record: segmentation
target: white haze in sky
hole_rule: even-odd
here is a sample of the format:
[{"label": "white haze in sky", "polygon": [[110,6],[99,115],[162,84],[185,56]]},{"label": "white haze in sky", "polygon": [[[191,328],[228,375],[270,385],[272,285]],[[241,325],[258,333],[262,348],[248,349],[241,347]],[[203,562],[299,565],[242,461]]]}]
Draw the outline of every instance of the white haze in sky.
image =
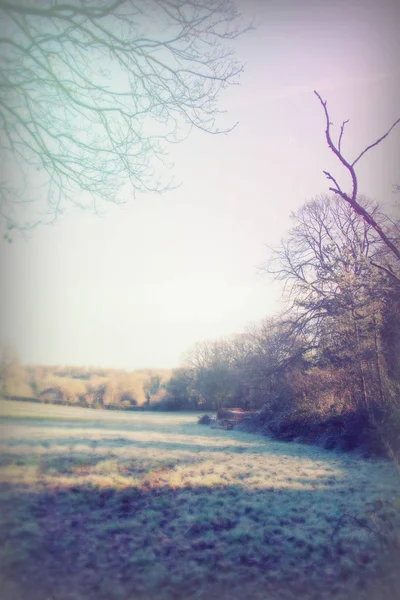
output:
[{"label": "white haze in sky", "polygon": [[[329,169],[344,183],[347,177],[325,145],[323,112],[312,91],[316,89],[327,99],[332,120],[337,124],[350,117],[343,146],[350,158],[383,133],[400,114],[400,10],[396,2],[363,0],[298,2],[293,1],[240,2],[245,19],[255,17],[258,28],[236,41],[237,55],[247,64],[240,84],[224,92],[220,105],[228,110],[221,123],[240,123],[229,135],[213,136],[194,130],[186,142],[170,148],[170,158],[175,164],[174,173],[183,185],[164,195],[144,195],[120,207],[110,206],[101,218],[74,210],[55,225],[39,228],[26,240],[15,238],[12,244],[1,241],[1,339],[15,346],[24,362],[133,368],[178,366],[184,352],[196,341],[242,332],[248,324],[281,311],[280,288],[256,268],[268,259],[267,245],[277,244],[290,226],[290,213],[307,200],[329,190],[322,169]],[[400,128],[359,164],[360,191],[393,209],[397,197],[392,192],[392,184],[400,181],[399,155]]]}]

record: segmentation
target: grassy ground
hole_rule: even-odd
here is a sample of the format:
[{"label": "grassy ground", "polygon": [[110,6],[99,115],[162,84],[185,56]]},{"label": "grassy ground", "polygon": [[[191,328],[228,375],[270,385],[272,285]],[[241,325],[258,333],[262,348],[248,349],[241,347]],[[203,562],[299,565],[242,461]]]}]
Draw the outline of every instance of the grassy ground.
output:
[{"label": "grassy ground", "polygon": [[[392,464],[378,459],[364,460],[354,456],[291,443],[273,442],[252,434],[218,430],[198,425],[194,414],[124,413],[0,401],[1,449],[0,487],[1,582],[3,600],[172,600],[205,599],[232,600],[318,599],[390,600],[398,598],[396,585],[387,575],[393,549],[369,529],[389,523],[389,538],[397,524],[390,513],[391,499],[400,496],[399,478]],[[384,520],[372,521],[368,514],[385,508]]]}]

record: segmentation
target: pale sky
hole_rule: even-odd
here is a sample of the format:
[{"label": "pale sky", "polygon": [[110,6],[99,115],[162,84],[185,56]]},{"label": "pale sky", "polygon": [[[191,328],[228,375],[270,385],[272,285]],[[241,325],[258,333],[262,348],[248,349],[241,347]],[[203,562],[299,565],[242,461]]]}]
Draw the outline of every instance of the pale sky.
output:
[{"label": "pale sky", "polygon": [[[383,133],[400,115],[400,8],[394,0],[375,1],[363,0],[297,2],[293,1],[239,2],[246,19],[254,16],[259,27],[235,42],[238,56],[246,65],[239,85],[223,93],[220,105],[228,111],[221,124],[240,122],[230,135],[213,136],[195,130],[183,144],[170,147],[170,159],[175,163],[174,174],[183,185],[163,195],[143,195],[120,207],[110,206],[102,217],[73,210],[52,226],[39,227],[25,240],[16,237],[11,245],[1,240],[1,338],[14,346],[24,362],[31,363],[118,367],[127,369],[178,366],[185,351],[195,342],[241,332],[247,325],[281,310],[279,287],[256,269],[269,257],[266,245],[276,245],[290,226],[290,213],[308,199],[327,191],[329,186],[321,170],[329,169],[344,183],[346,175],[325,145],[323,112],[312,91],[316,89],[326,98],[335,125],[350,117],[344,147],[350,158]],[[392,184],[400,181],[400,127],[359,165],[360,191],[384,204],[391,211],[398,197],[392,193]]]}]

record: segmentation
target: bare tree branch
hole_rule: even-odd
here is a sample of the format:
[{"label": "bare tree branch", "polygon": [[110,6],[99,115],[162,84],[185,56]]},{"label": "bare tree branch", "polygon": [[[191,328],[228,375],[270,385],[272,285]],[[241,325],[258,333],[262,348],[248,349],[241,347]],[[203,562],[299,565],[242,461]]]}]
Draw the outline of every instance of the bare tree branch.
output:
[{"label": "bare tree branch", "polygon": [[347,120],[342,123],[341,130],[338,143],[338,149],[340,153],[341,151],[341,143],[344,131],[345,125],[350,121],[348,120]]},{"label": "bare tree branch", "polygon": [[400,284],[400,277],[396,275],[390,267],[390,266],[387,267],[384,265],[379,264],[372,260],[370,260],[370,264],[386,273],[390,278],[394,279],[397,283],[398,284]]},{"label": "bare tree branch", "polygon": [[353,162],[352,164],[353,168],[354,166],[361,158],[367,152],[374,147],[381,143],[390,133],[399,122],[400,124],[400,118],[393,123],[393,124],[386,133],[373,143],[366,147]]},{"label": "bare tree branch", "polygon": [[98,201],[121,202],[139,192],[167,190],[173,185],[170,177],[162,174],[167,143],[183,141],[193,127],[209,133],[227,133],[236,125],[218,128],[217,120],[223,112],[218,106],[218,98],[224,87],[237,83],[242,67],[227,44],[246,29],[239,26],[239,15],[232,0],[76,0],[19,0],[15,2],[0,0],[0,212],[7,227],[29,227],[29,219],[22,207],[26,200],[37,207],[34,221],[55,217],[69,206],[94,207]]},{"label": "bare tree branch", "polygon": [[330,187],[329,189],[340,197],[352,207],[355,212],[361,216],[370,226],[374,228],[382,240],[400,262],[400,251],[373,216],[358,202],[358,182],[356,172],[354,166],[368,151],[383,141],[400,121],[400,117],[397,121],[396,120],[387,132],[372,144],[363,150],[353,162],[349,162],[343,155],[341,151],[341,143],[345,124],[349,121],[346,121],[342,124],[338,147],[335,146],[331,136],[331,123],[327,107],[327,102],[323,100],[318,92],[314,91],[323,108],[326,122],[325,135],[328,146],[350,174],[352,182],[352,189],[350,194],[345,193],[340,187],[335,178],[329,172],[323,171],[327,178],[335,184],[336,188]]}]

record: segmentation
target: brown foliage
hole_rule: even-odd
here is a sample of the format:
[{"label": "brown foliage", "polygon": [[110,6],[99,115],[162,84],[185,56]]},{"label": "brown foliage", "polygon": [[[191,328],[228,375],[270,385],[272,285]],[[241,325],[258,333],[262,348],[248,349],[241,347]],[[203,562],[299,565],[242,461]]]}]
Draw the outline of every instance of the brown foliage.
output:
[{"label": "brown foliage", "polygon": [[314,367],[304,371],[296,370],[290,373],[287,378],[287,383],[293,397],[296,408],[314,413],[321,418],[325,418],[329,415],[334,414],[339,414],[349,411],[355,407],[354,398],[354,381],[351,375],[346,369],[329,367],[326,368]]}]

